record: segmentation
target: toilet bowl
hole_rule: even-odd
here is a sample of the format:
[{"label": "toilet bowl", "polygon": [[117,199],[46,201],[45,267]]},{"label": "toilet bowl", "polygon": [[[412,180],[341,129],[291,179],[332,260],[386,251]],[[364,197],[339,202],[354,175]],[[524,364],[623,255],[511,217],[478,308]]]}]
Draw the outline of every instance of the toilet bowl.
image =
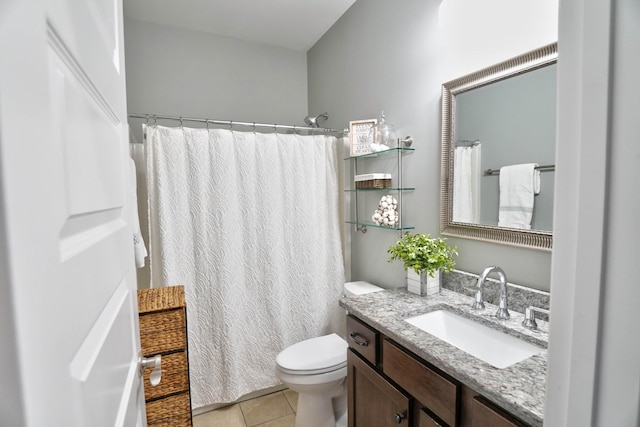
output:
[{"label": "toilet bowl", "polygon": [[[298,393],[298,401],[295,427],[347,427],[347,398],[346,387],[347,365],[347,342],[335,333],[323,336],[313,338],[294,344],[280,352],[276,358],[277,374],[282,383]],[[360,281],[344,283],[344,291],[346,296],[353,296],[383,290],[369,283]]]},{"label": "toilet bowl", "polygon": [[[346,412],[346,388],[345,381],[347,372],[346,361],[347,342],[336,334],[331,334],[296,343],[279,353],[276,359],[278,378],[288,387],[298,393],[298,399],[296,421],[295,427],[336,427],[338,422]],[[333,399],[345,399],[343,404],[334,405]],[[336,413],[336,409],[343,408],[343,413]]]}]

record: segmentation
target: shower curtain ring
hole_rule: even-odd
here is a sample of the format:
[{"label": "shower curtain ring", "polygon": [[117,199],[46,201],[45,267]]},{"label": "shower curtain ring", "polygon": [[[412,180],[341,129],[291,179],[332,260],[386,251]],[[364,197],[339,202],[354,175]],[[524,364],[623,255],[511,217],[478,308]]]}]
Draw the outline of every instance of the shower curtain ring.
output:
[{"label": "shower curtain ring", "polygon": [[206,129],[209,130],[210,130],[209,125],[209,120],[207,119],[205,120],[206,124]]},{"label": "shower curtain ring", "polygon": [[252,125],[252,129],[254,134],[256,134],[256,122],[253,122]]},{"label": "shower curtain ring", "polygon": [[180,127],[183,128],[183,118],[181,117],[179,117],[180,121]]},{"label": "shower curtain ring", "polygon": [[230,130],[232,133],[234,129],[233,128],[233,121],[229,121]]},{"label": "shower curtain ring", "polygon": [[158,116],[154,115],[152,117],[154,121],[152,125],[153,126],[157,125],[157,117]]}]

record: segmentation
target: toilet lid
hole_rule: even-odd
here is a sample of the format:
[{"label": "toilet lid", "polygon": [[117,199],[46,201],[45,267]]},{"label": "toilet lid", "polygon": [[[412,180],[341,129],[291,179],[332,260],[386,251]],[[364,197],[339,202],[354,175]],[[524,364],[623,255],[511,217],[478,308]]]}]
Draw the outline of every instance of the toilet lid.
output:
[{"label": "toilet lid", "polygon": [[325,336],[309,339],[295,344],[287,348],[278,354],[276,362],[281,371],[292,374],[315,374],[333,371],[346,365],[346,355],[348,345],[345,340],[335,334],[331,334]]}]

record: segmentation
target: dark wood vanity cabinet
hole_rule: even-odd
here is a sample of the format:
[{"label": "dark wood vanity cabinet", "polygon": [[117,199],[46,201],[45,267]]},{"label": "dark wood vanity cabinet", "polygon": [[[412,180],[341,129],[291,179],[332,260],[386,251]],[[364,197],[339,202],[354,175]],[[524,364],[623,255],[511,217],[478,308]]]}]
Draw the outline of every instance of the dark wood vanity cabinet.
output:
[{"label": "dark wood vanity cabinet", "polygon": [[349,427],[379,427],[394,426],[417,427],[530,427],[476,392],[407,350],[357,318],[347,315],[347,339],[349,344],[348,359],[348,380]]}]

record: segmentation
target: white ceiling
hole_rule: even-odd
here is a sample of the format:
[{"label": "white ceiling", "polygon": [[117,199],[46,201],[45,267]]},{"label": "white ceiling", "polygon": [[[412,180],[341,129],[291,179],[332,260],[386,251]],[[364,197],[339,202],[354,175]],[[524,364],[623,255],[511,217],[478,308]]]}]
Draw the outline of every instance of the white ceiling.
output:
[{"label": "white ceiling", "polygon": [[253,42],[262,43],[306,52],[340,17],[356,0],[124,0],[124,14],[127,18],[215,34]]}]

